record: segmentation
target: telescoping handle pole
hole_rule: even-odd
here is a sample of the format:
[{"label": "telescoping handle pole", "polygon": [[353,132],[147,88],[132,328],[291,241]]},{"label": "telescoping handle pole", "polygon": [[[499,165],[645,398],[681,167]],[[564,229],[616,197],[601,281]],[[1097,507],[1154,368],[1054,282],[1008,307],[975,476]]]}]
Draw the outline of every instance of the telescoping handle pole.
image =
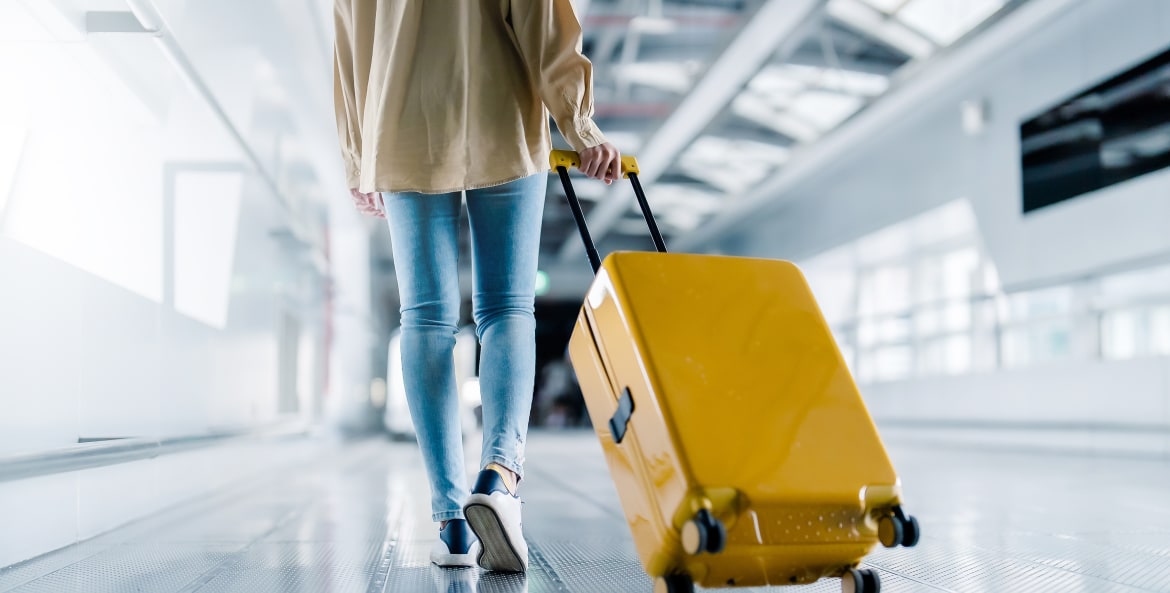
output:
[{"label": "telescoping handle pole", "polygon": [[[600,270],[601,261],[588,229],[579,200],[575,194],[569,174],[569,168],[580,166],[580,155],[573,151],[553,150],[550,155],[550,167],[557,172],[561,181],[592,267],[595,274]],[[663,253],[667,252],[664,240],[654,218],[643,189],[638,178],[639,170],[636,158],[632,156],[622,156],[622,176],[630,179],[640,207],[648,226],[657,251]]]}]

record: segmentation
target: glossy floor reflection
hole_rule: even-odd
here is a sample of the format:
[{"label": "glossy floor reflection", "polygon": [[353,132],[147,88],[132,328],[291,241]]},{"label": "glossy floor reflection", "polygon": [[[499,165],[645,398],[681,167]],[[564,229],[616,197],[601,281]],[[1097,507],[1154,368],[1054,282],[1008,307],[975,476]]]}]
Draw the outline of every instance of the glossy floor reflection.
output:
[{"label": "glossy floor reflection", "polygon": [[[597,444],[591,433],[533,434],[529,452],[529,476],[525,485],[525,525],[532,548],[531,569],[527,575],[489,575],[477,569],[451,570],[432,567],[426,558],[436,531],[428,519],[427,498],[415,445],[373,440],[339,447],[323,446],[319,459],[295,475],[258,476],[250,483],[127,526],[82,544],[0,571],[0,592],[104,593],[125,592],[535,593],[556,592],[620,593],[650,591],[650,582],[638,564]],[[880,571],[885,593],[921,591],[996,592],[1170,592],[1170,464],[1146,461],[894,447],[890,451],[904,480],[910,510],[920,518],[925,533],[918,549],[875,552],[868,563]],[[771,589],[799,593],[840,591],[836,580],[809,586]]]}]

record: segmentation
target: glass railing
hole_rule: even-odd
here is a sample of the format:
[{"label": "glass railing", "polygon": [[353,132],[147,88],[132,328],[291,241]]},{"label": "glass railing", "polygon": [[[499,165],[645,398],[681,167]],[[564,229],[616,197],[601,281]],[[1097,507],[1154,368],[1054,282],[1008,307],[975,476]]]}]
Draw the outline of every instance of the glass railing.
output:
[{"label": "glass railing", "polygon": [[[1127,295],[1109,288],[1120,275],[1091,278],[1076,283],[1017,293],[978,294],[918,304],[895,312],[858,317],[832,326],[846,360],[860,382],[901,380],[924,376],[955,375],[1081,360],[1119,360],[1170,355],[1170,284],[1160,284],[1163,267],[1125,273],[1132,279]],[[1151,282],[1139,281],[1143,275]]]}]

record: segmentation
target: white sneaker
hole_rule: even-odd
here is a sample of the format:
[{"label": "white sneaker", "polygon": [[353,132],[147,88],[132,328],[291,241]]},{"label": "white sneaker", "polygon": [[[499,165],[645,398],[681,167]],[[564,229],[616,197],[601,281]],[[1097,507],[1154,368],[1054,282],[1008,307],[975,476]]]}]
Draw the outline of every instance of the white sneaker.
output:
[{"label": "white sneaker", "polygon": [[512,494],[502,476],[495,470],[486,469],[480,472],[476,485],[464,507],[464,513],[471,528],[480,541],[478,564],[485,570],[507,572],[526,572],[528,565],[528,547],[522,533],[521,510],[522,504],[520,498]]},{"label": "white sneaker", "polygon": [[455,519],[447,522],[446,526],[440,530],[440,537],[432,549],[430,557],[432,563],[441,567],[474,567],[476,563],[476,558],[479,552],[480,545],[465,519]]}]

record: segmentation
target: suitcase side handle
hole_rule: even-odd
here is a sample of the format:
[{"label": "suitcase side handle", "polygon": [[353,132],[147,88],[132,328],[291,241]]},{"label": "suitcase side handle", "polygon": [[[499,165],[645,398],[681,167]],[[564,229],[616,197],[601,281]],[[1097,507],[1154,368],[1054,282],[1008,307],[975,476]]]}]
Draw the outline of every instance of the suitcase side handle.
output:
[{"label": "suitcase side handle", "polygon": [[[579,154],[575,151],[552,150],[549,159],[551,169],[558,173],[593,270],[595,274],[600,270],[601,261],[587,226],[579,200],[574,191],[568,171],[573,166],[579,167],[581,162]],[[665,254],[667,250],[661,232],[657,225],[638,177],[639,167],[635,157],[627,155],[622,157],[622,171],[623,177],[630,179],[640,207],[649,229],[657,251]]]},{"label": "suitcase side handle", "polygon": [[623,395],[618,402],[618,407],[614,414],[609,421],[609,427],[612,435],[616,443],[621,443],[628,429],[628,425],[634,410],[634,404],[630,390],[627,386],[623,391]]}]

